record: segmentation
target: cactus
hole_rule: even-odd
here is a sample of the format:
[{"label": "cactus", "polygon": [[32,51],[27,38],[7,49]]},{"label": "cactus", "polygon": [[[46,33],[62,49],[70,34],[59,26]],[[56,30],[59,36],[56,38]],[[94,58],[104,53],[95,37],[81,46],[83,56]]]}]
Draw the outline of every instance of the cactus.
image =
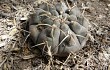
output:
[{"label": "cactus", "polygon": [[[43,51],[43,50],[47,51],[47,50],[50,45],[51,49],[52,55],[63,56],[61,57],[66,56],[70,55],[69,54],[69,53],[78,51],[83,48],[86,43],[86,42],[88,38],[87,37],[89,30],[88,30],[90,25],[87,19],[85,19],[85,18],[81,13],[78,7],[76,6],[72,7],[68,6],[68,5],[65,1],[62,1],[58,2],[54,2],[54,4],[52,4],[44,3],[39,5],[37,11],[36,9],[36,13],[32,14],[29,19],[29,25],[30,37],[34,43],[36,45],[41,43],[45,43],[45,44],[37,46],[39,48]],[[47,45],[48,43],[48,47]],[[39,29],[40,28],[42,29]]]}]

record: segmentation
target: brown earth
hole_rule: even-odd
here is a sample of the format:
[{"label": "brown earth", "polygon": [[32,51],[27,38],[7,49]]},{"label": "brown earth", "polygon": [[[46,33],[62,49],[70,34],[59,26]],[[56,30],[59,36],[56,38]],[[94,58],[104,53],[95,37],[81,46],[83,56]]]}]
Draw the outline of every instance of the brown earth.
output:
[{"label": "brown earth", "polygon": [[[52,59],[47,57],[43,57],[39,55],[38,55],[38,52],[36,52],[37,54],[33,53],[32,54],[32,50],[28,47],[30,46],[28,42],[27,44],[26,42],[28,35],[25,39],[22,35],[21,30],[23,33],[23,31],[28,33],[28,31],[22,29],[21,26],[25,24],[23,21],[23,20],[27,20],[27,19],[29,16],[28,15],[34,12],[38,4],[42,2],[43,0],[15,0],[0,0],[0,56],[0,70],[45,70],[43,69],[48,70],[71,70],[110,70],[110,0],[74,0],[76,1],[79,8],[87,19],[89,19],[90,22],[93,27],[93,28],[91,31],[92,37],[90,38],[94,37],[94,41],[89,40],[86,45],[83,49],[73,54],[72,52],[67,58],[57,58],[59,57]],[[21,21],[22,19],[22,23]],[[45,0],[46,1],[48,0]]]}]

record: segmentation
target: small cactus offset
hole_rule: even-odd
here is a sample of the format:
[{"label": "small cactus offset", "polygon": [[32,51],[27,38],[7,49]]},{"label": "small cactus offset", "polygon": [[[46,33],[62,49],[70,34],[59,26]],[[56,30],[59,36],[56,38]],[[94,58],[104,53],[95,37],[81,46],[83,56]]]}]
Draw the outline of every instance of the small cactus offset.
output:
[{"label": "small cactus offset", "polygon": [[[30,15],[29,21],[29,25],[30,37],[34,43],[35,45],[39,45],[37,47],[41,49],[43,52],[44,50],[47,51],[49,46],[50,48],[51,46],[51,51],[52,55],[61,56],[61,57],[68,56],[69,54],[69,53],[78,51],[79,50],[84,47],[84,44],[85,46],[87,39],[88,41],[88,37],[89,27],[90,25],[88,21],[81,13],[79,9],[74,3],[72,0],[71,5],[66,1],[54,1],[54,2],[47,4],[49,3],[44,3],[40,4],[36,10],[36,13]],[[48,43],[48,47],[47,45]]]}]

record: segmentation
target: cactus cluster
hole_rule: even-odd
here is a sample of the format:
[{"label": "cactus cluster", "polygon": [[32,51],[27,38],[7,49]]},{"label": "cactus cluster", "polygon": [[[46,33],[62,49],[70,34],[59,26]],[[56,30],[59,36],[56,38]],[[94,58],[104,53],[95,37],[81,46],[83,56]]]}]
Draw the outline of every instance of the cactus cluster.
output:
[{"label": "cactus cluster", "polygon": [[36,13],[30,15],[29,21],[29,25],[30,37],[34,43],[39,48],[43,51],[47,51],[49,46],[50,48],[51,46],[50,50],[51,48],[52,55],[62,56],[68,56],[69,53],[78,51],[79,50],[82,48],[83,48],[87,41],[88,37],[87,38],[88,34],[89,25],[90,25],[88,21],[81,13],[79,9],[76,5],[72,4],[75,2],[71,2],[71,6],[67,1],[54,1],[56,2],[46,3],[39,4],[37,10],[36,8]]}]

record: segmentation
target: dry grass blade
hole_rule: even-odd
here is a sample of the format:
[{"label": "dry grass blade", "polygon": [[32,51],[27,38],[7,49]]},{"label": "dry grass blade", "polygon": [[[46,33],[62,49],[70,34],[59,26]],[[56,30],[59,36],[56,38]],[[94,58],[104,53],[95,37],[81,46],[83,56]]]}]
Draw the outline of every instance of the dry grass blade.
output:
[{"label": "dry grass blade", "polygon": [[[107,48],[110,48],[110,29],[109,22],[110,24],[109,9],[110,7],[109,0],[15,0],[0,0],[0,46],[0,70],[6,70],[4,69],[11,70],[57,70],[95,70],[93,69],[100,70],[110,70],[110,50]],[[36,25],[36,27],[40,26],[42,27],[43,26],[50,27],[51,31],[52,39],[54,39],[54,28],[55,28],[59,28],[60,32],[64,35],[63,41],[62,39],[59,44],[56,45],[56,47],[59,47],[70,35],[63,31],[60,27],[63,23],[69,23],[65,21],[70,21],[71,23],[71,19],[64,15],[64,17],[62,16],[64,13],[70,15],[71,11],[76,7],[81,10],[81,14],[80,15],[86,20],[83,22],[86,22],[92,25],[90,29],[88,27],[88,31],[89,31],[85,37],[80,35],[75,34],[76,36],[77,37],[81,37],[86,39],[83,41],[86,41],[88,36],[89,41],[88,39],[87,43],[84,48],[83,48],[77,52],[71,52],[67,58],[59,58],[59,56],[57,60],[56,56],[54,57],[52,53],[53,47],[52,49],[53,46],[48,45],[48,43],[47,42],[43,42],[38,44],[35,44],[33,47],[33,42],[32,45],[32,49],[36,50],[35,51],[38,50],[33,48],[36,47],[43,45],[43,51],[41,51],[45,54],[41,55],[45,57],[47,54],[47,58],[43,59],[43,57],[39,57],[39,53],[37,58],[37,52],[34,57],[33,53],[34,55],[33,50],[29,49],[27,51],[26,47],[27,48],[31,47],[30,44],[28,45],[24,48],[26,42],[31,33],[29,31],[21,29],[23,24],[25,25],[28,23],[27,20],[29,14],[36,13],[37,11],[38,5],[42,4],[46,4],[47,10],[49,11],[51,6],[52,6],[52,9],[58,4],[56,3],[63,4],[63,1],[69,10],[65,11],[61,11],[66,9],[61,8],[61,10],[57,11],[55,7],[55,11],[60,15],[56,16],[52,16],[54,15],[49,12],[49,14],[45,9],[43,9],[45,14],[41,13],[40,17],[45,18],[45,16],[53,22],[55,21],[55,25],[58,20],[58,27],[57,25],[54,27],[54,24],[51,25],[47,24],[40,24]],[[20,33],[23,32],[24,32],[28,35],[24,38]],[[47,59],[47,61],[50,61],[46,64],[44,63],[45,59]],[[74,11],[73,14],[77,13],[77,11]],[[16,50],[17,47],[20,50]],[[89,20],[90,20],[90,22],[86,21]],[[30,43],[30,42],[31,41],[27,42]],[[73,1],[75,2],[70,2]],[[48,57],[49,55],[49,59]]]}]

